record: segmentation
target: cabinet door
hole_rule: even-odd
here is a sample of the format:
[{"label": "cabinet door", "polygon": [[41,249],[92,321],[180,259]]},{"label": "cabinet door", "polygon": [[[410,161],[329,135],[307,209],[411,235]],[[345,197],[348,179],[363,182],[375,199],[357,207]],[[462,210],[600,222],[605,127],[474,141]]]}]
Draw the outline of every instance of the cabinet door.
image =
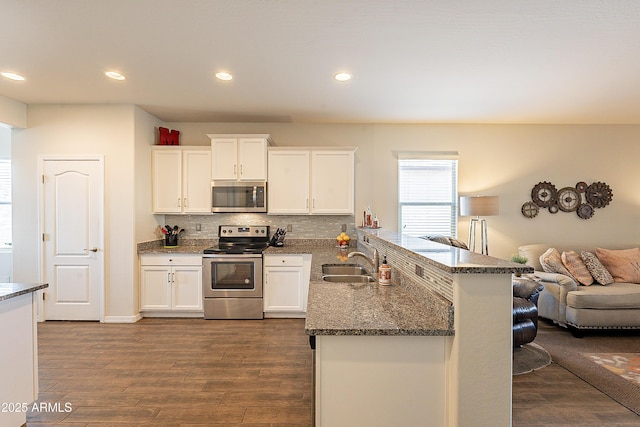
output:
[{"label": "cabinet door", "polygon": [[212,148],[212,164],[211,175],[213,180],[236,180],[238,176],[238,168],[239,168],[237,156],[238,151],[237,144],[237,138],[217,138],[211,140]]},{"label": "cabinet door", "polygon": [[179,150],[152,150],[152,185],[153,213],[180,213],[182,209],[182,152]]},{"label": "cabinet door", "polygon": [[182,183],[183,193],[183,212],[188,213],[211,213],[211,185],[210,181],[211,171],[211,151],[190,151],[188,150],[183,152],[183,179]]},{"label": "cabinet door", "polygon": [[155,310],[162,309],[166,310],[171,308],[171,290],[170,286],[171,278],[171,267],[167,266],[141,266],[140,300],[141,310]]},{"label": "cabinet door", "polygon": [[198,266],[174,266],[172,272],[172,308],[176,310],[202,310],[202,267]]},{"label": "cabinet door", "polygon": [[238,152],[239,164],[238,179],[245,181],[263,181],[267,179],[267,174],[266,139],[262,138],[240,138],[238,142]]},{"label": "cabinet door", "polygon": [[354,153],[350,151],[312,151],[311,156],[311,214],[354,214]]},{"label": "cabinet door", "polygon": [[268,156],[268,214],[305,214],[309,213],[309,151],[293,151],[269,151]]},{"label": "cabinet door", "polygon": [[290,311],[301,312],[306,311],[303,302],[304,298],[303,291],[303,267],[268,267],[264,269],[264,312],[275,311]]}]

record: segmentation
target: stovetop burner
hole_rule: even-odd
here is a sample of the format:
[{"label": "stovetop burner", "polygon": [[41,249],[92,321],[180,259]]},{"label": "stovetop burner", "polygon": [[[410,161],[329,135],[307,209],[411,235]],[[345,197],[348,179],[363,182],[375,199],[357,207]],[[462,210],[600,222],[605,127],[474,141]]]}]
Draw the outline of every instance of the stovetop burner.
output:
[{"label": "stovetop burner", "polygon": [[261,254],[269,245],[269,226],[219,226],[219,243],[218,247],[211,247],[204,250],[203,254]]}]

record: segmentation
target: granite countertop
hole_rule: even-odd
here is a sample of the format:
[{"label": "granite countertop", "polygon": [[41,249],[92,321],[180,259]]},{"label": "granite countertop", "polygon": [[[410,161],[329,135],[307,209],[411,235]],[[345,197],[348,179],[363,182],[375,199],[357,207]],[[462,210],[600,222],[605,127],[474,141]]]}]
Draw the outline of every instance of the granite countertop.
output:
[{"label": "granite countertop", "polygon": [[449,324],[450,314],[449,305],[441,301],[433,301],[433,306],[428,306],[413,299],[402,286],[394,285],[387,286],[374,283],[363,284],[339,283],[332,283],[315,280],[310,283],[305,330],[308,335],[404,335],[427,336],[450,336],[454,334],[453,325]]},{"label": "granite countertop", "polygon": [[382,229],[367,229],[359,228],[359,231],[364,233],[367,238],[377,238],[391,243],[404,252],[410,254],[416,254],[422,256],[426,262],[446,272],[454,274],[508,274],[517,273],[522,274],[533,273],[534,269],[532,267],[454,247],[424,239]]},{"label": "granite countertop", "polygon": [[202,254],[204,250],[210,247],[219,245],[217,239],[183,239],[178,241],[180,245],[173,247],[164,247],[164,240],[160,240],[138,243],[137,248],[138,255],[149,254]]},{"label": "granite countertop", "polygon": [[454,334],[451,313],[452,308],[450,303],[437,295],[418,301],[409,293],[407,288],[396,283],[389,286],[381,285],[377,283],[334,283],[322,281],[321,265],[333,263],[353,263],[362,265],[375,278],[376,273],[366,260],[359,258],[347,258],[348,252],[357,251],[355,244],[346,248],[340,248],[331,240],[300,240],[291,240],[282,247],[269,247],[264,254],[312,254],[312,260],[309,293],[305,325],[305,330],[308,335],[398,335],[449,336]]},{"label": "granite countertop", "polygon": [[31,293],[41,289],[47,288],[50,285],[41,283],[0,283],[0,301],[6,300],[12,298],[29,293]]}]

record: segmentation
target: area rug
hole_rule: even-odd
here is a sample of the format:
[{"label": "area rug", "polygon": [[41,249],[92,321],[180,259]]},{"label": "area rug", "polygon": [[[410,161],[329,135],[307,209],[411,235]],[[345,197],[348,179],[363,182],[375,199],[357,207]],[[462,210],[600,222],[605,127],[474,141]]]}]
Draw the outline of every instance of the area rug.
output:
[{"label": "area rug", "polygon": [[583,338],[576,338],[566,329],[543,321],[539,323],[538,333],[535,342],[544,347],[551,355],[553,362],[564,368],[614,400],[640,416],[640,386],[637,382],[631,381],[593,361],[588,355],[618,354],[619,355],[640,353],[640,331],[625,331],[605,330],[586,332]]},{"label": "area rug", "polygon": [[598,353],[594,354],[582,354],[586,357],[600,366],[640,387],[640,353]]},{"label": "area rug", "polygon": [[539,345],[534,343],[530,343],[521,347],[513,349],[513,375],[522,375],[548,366],[552,361],[550,354],[545,349]]}]

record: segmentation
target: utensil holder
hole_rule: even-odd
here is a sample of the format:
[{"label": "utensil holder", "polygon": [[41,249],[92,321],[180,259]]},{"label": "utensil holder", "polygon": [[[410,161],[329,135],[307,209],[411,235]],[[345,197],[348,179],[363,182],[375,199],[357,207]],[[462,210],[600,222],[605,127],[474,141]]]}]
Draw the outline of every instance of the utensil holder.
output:
[{"label": "utensil holder", "polygon": [[174,247],[178,246],[178,235],[176,234],[168,234],[166,235],[165,236],[165,247]]}]

